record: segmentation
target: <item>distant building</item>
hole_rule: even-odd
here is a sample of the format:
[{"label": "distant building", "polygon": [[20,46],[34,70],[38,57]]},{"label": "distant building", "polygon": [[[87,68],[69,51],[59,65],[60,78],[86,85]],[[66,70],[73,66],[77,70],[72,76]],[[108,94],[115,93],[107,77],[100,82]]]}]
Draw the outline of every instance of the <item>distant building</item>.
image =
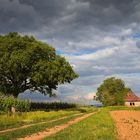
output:
[{"label": "distant building", "polygon": [[125,99],[125,106],[140,106],[140,98],[135,95],[136,94],[131,91],[129,91]]}]

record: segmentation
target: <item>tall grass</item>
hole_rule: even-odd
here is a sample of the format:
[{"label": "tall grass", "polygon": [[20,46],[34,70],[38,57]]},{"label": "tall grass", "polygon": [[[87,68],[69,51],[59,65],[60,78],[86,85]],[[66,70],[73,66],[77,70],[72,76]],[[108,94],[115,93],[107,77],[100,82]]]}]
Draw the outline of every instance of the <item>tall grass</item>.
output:
[{"label": "tall grass", "polygon": [[30,109],[30,105],[29,101],[24,101],[13,98],[15,97],[9,96],[0,95],[0,111],[3,112],[7,112],[5,113],[11,112],[11,108],[13,107],[17,110],[15,111],[24,112],[31,110]]}]

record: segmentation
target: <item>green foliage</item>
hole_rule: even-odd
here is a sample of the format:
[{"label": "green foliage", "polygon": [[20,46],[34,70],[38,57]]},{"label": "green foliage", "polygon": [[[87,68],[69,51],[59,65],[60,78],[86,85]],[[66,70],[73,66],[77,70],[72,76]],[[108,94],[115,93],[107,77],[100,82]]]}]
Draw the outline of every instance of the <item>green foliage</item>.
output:
[{"label": "green foliage", "polygon": [[0,111],[9,112],[11,112],[11,108],[13,107],[18,111],[23,112],[31,110],[30,109],[30,103],[28,101],[24,101],[13,98],[15,97],[10,96],[6,96],[0,95]]},{"label": "green foliage", "polygon": [[109,78],[105,80],[104,81],[98,88],[97,91],[96,96],[97,94],[97,101],[98,99],[101,103],[102,102],[103,105],[108,106],[124,105],[124,99],[126,95],[130,89],[127,88],[127,86],[126,88],[124,83],[121,79],[117,79],[113,77],[112,77],[110,78]]},{"label": "green foliage", "polygon": [[0,111],[9,112],[10,112],[12,107],[14,107],[17,111],[21,112],[30,111],[45,110],[44,111],[56,110],[60,110],[69,109],[75,108],[78,106],[75,104],[71,103],[55,102],[50,103],[36,102],[32,102],[20,100],[15,98],[11,96],[5,96],[1,95],[0,98]]},{"label": "green foliage", "polygon": [[56,102],[49,103],[35,102],[31,102],[31,108],[29,108],[33,111],[34,110],[47,110],[45,111],[54,110],[67,109],[76,108],[76,104],[70,103]]},{"label": "green foliage", "polygon": [[27,36],[22,36],[17,33],[9,33],[9,34],[1,36],[0,37],[0,90],[5,94],[11,94],[17,97],[19,93],[23,92],[28,89],[31,91],[33,91],[37,90],[44,94],[48,94],[53,97],[53,90],[56,90],[58,85],[60,84],[64,84],[66,82],[70,83],[73,79],[77,78],[78,76],[74,71],[69,63],[64,58],[60,56],[55,54],[55,49],[47,44],[36,40],[35,38]]}]

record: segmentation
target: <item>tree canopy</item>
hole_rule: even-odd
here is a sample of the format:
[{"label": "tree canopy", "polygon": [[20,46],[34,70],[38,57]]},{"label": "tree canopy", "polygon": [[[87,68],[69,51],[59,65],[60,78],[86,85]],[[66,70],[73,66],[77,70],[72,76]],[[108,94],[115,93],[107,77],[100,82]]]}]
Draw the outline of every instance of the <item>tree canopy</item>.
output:
[{"label": "tree canopy", "polygon": [[109,78],[103,81],[103,83],[98,87],[96,95],[97,95],[96,99],[100,101],[103,105],[108,106],[120,105],[124,105],[124,99],[127,93],[130,89],[125,86],[124,82],[120,79],[116,79],[115,77],[110,77],[112,78]]},{"label": "tree canopy", "polygon": [[51,97],[53,94],[52,90],[56,90],[59,84],[64,84],[65,82],[69,83],[74,79],[78,77],[78,74],[74,72],[74,71],[71,65],[67,62],[65,58],[60,56],[55,53],[55,49],[47,44],[37,40],[34,37],[30,36],[22,36],[15,32],[13,32],[8,34],[0,36],[0,91],[4,93],[5,94],[10,94],[14,96],[15,97],[17,97],[19,93],[21,93],[27,90],[28,89],[32,91],[36,90],[43,94],[49,94]]}]

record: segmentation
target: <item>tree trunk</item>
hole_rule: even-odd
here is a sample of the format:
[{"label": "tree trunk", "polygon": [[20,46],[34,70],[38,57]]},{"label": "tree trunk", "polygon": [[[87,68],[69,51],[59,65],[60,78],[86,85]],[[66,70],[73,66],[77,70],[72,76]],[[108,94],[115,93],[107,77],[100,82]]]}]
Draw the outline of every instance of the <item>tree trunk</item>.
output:
[{"label": "tree trunk", "polygon": [[18,97],[19,93],[13,93],[13,97],[16,98]]}]

